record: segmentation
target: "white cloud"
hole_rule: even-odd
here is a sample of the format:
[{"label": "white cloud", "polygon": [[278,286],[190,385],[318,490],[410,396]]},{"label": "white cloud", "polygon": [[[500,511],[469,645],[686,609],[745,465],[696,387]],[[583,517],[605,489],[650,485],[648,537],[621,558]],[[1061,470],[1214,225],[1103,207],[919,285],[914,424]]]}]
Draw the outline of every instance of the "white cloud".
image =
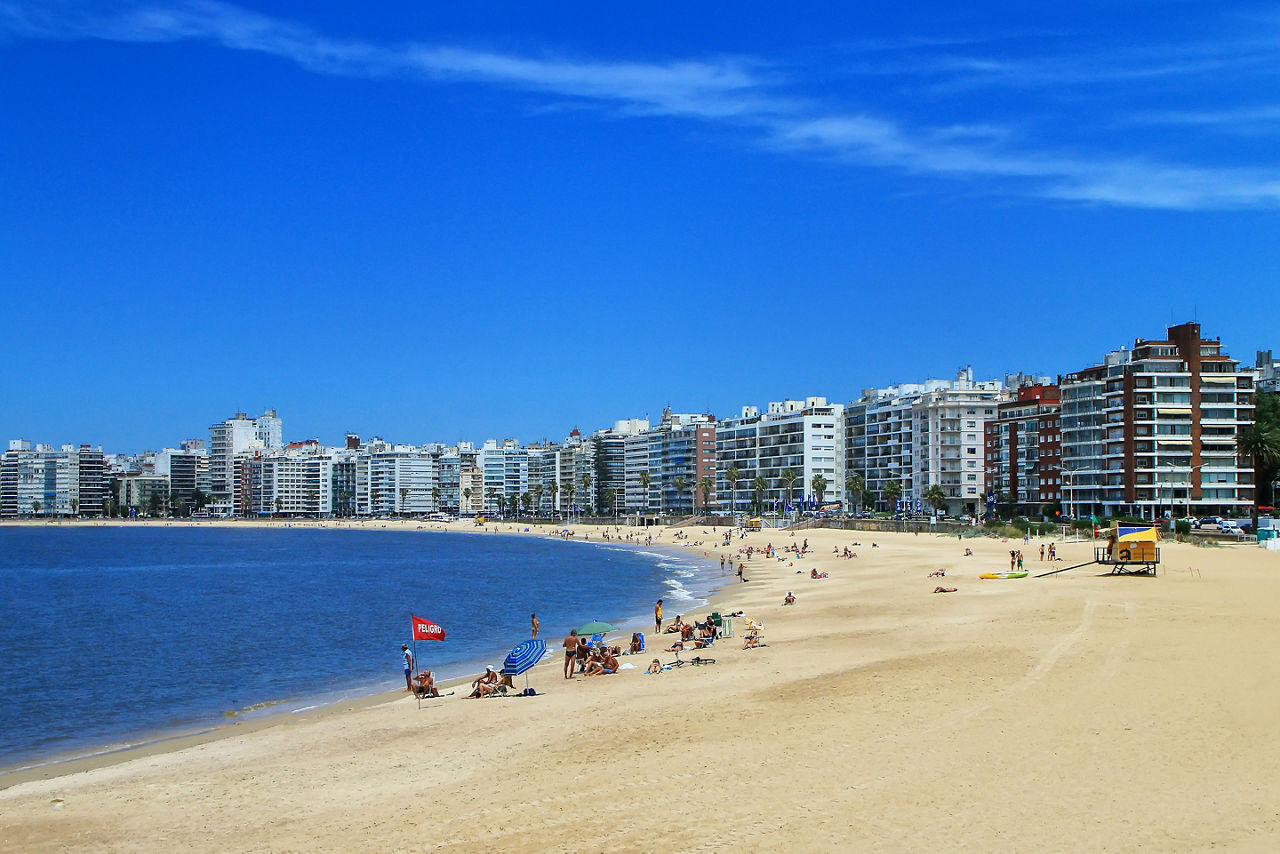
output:
[{"label": "white cloud", "polygon": [[[773,149],[830,156],[848,163],[953,179],[995,179],[1006,192],[1117,206],[1180,209],[1257,207],[1280,205],[1280,176],[1273,172],[1164,164],[1135,157],[1068,155],[1017,147],[1007,128],[992,122],[949,123],[932,128],[865,113],[847,113],[786,93],[786,81],[764,62],[734,56],[695,61],[643,62],[594,61],[560,56],[523,56],[457,46],[418,44],[388,45],[322,36],[309,28],[213,0],[193,0],[104,12],[65,2],[46,2],[37,7],[11,0],[0,0],[0,32],[21,38],[96,39],[142,43],[200,41],[279,57],[317,74],[492,85],[575,101],[628,114],[677,116],[724,124],[754,132]],[[1179,70],[1168,64],[1131,69],[1072,66],[1032,68],[1016,63],[971,59],[948,60],[954,70],[985,76],[1029,77],[1036,80],[1157,76],[1214,67],[1217,57],[1197,57]]]}]

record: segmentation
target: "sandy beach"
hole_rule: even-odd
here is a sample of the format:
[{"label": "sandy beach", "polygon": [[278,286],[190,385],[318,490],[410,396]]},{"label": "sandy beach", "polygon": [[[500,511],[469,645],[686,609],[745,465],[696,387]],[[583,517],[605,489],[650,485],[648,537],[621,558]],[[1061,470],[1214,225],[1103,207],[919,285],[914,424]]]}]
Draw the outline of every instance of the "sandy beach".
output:
[{"label": "sandy beach", "polygon": [[[532,674],[535,698],[462,701],[460,694],[422,704],[402,693],[261,725],[226,736],[60,767],[51,779],[12,778],[0,792],[0,849],[8,851],[397,851],[402,850],[617,851],[757,849],[766,850],[1275,850],[1280,843],[1280,749],[1270,717],[1280,695],[1274,603],[1280,600],[1280,554],[1242,545],[1206,548],[1164,543],[1160,577],[1099,577],[1097,566],[1039,579],[978,580],[978,573],[1008,569],[1008,551],[1020,541],[822,530],[752,533],[731,547],[810,543],[805,559],[746,561],[746,583],[731,583],[705,611],[743,611],[765,624],[764,648],[741,650],[742,622],[712,649],[716,664],[644,675],[659,639],[633,669],[609,677],[562,679],[558,653]],[[660,540],[717,559],[726,551],[714,535],[688,527],[689,543]],[[1088,559],[1092,543],[1059,543],[1060,567]],[[1044,570],[1035,538],[1024,550],[1032,573]],[[543,626],[553,646],[569,627]],[[831,554],[855,542],[856,559]]]}]

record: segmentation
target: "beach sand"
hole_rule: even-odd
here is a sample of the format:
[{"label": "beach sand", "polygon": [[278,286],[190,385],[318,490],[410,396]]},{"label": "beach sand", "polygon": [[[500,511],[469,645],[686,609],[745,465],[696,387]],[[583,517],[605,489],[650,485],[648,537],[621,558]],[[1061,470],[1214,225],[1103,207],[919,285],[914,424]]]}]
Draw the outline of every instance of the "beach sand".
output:
[{"label": "beach sand", "polygon": [[[532,675],[535,698],[462,701],[459,695],[419,705],[405,694],[275,722],[200,743],[175,743],[127,757],[103,757],[52,778],[0,784],[0,851],[316,851],[481,850],[538,851],[771,850],[1196,851],[1210,849],[1273,851],[1280,847],[1280,747],[1271,718],[1279,700],[1280,554],[1245,545],[1211,548],[1165,543],[1160,577],[1098,577],[1096,566],[1039,579],[978,581],[978,573],[1007,569],[1010,543],[994,539],[812,530],[752,534],[732,546],[809,542],[814,556],[790,561],[748,560],[743,583],[731,582],[712,604],[723,613],[742,609],[765,624],[764,648],[741,650],[742,623],[713,649],[716,664],[644,675],[659,638],[633,669],[611,677],[562,679],[558,653]],[[719,561],[718,538],[691,527],[688,549]],[[1089,559],[1091,542],[1059,544],[1060,567]],[[856,542],[857,559],[833,558],[831,548]],[[1025,551],[1031,573],[1042,570],[1035,539]],[[543,626],[553,646],[567,627]],[[795,606],[780,605],[789,589],[798,596]],[[931,594],[940,583],[958,592]],[[831,577],[812,581],[813,567]]]}]

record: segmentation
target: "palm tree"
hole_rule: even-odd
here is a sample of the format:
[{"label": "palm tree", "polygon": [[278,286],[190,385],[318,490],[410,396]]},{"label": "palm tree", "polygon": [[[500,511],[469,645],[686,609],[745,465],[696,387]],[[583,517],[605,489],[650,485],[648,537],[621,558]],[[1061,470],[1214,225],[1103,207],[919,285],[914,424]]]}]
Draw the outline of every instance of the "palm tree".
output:
[{"label": "palm tree", "polygon": [[407,499],[409,492],[409,488],[403,487],[399,489],[400,505],[400,516],[404,515],[406,499]]},{"label": "palm tree", "polygon": [[526,513],[530,513],[533,502],[533,498],[530,492],[526,491],[520,495],[520,503]]},{"label": "palm tree", "polygon": [[70,504],[73,515],[78,514],[79,502],[78,498],[70,498]]},{"label": "palm tree", "polygon": [[[471,512],[471,502],[472,490],[469,486],[462,490],[462,495],[467,506],[467,510]],[[462,510],[460,506],[459,510],[460,514]]]},{"label": "palm tree", "polygon": [[583,490],[584,506],[589,507],[590,505],[592,477],[590,473],[583,473],[580,478]]},{"label": "palm tree", "polygon": [[902,492],[902,487],[897,481],[891,481],[882,488],[882,497],[891,511],[896,510],[896,502],[901,498]]},{"label": "palm tree", "polygon": [[541,500],[544,490],[542,483],[537,483],[530,489],[533,497],[533,505],[536,509],[535,516],[541,513]]},{"label": "palm tree", "polygon": [[559,491],[559,487],[557,481],[552,481],[547,486],[547,490],[549,494],[552,513],[553,517],[556,509],[556,496]]},{"label": "palm tree", "polygon": [[946,495],[940,486],[936,484],[927,489],[923,495],[924,500],[936,511],[944,510],[946,506]]},{"label": "palm tree", "polygon": [[648,470],[644,470],[639,473],[639,481],[644,493],[642,509],[642,513],[647,514],[649,507],[649,491],[651,480],[651,476]]},{"label": "palm tree", "polygon": [[308,510],[313,509],[317,516],[319,516],[318,491],[312,489],[307,492],[308,506]]},{"label": "palm tree", "polygon": [[704,475],[699,481],[699,488],[702,493],[703,499],[703,514],[709,513],[710,503],[710,496],[715,486],[715,480],[709,475]]},{"label": "palm tree", "polygon": [[764,495],[768,488],[768,482],[764,477],[758,475],[752,482],[752,486],[756,511],[758,515],[762,512]]},{"label": "palm tree", "polygon": [[845,482],[846,498],[847,505],[852,505],[855,494],[858,499],[859,510],[862,502],[862,495],[865,490],[865,481],[862,475],[854,473],[848,475]]},{"label": "palm tree", "polygon": [[1255,473],[1255,507],[1254,514],[1256,519],[1256,507],[1264,501],[1264,489],[1269,487],[1272,472],[1280,459],[1280,429],[1267,429],[1256,424],[1240,431],[1237,436],[1236,447],[1238,455],[1250,457]]},{"label": "palm tree", "polygon": [[676,494],[678,510],[681,503],[682,505],[682,495],[688,488],[688,484],[686,480],[683,476],[676,476],[673,481],[673,486]]},{"label": "palm tree", "polygon": [[823,475],[819,474],[815,474],[811,481],[811,487],[816,498],[820,510],[824,496],[829,483]]},{"label": "palm tree", "polygon": [[496,498],[497,505],[500,516],[505,515],[505,510],[507,503],[507,499],[505,493],[497,493]]},{"label": "palm tree", "polygon": [[791,492],[795,482],[801,478],[794,470],[787,468],[780,474],[779,478],[786,490],[785,499],[785,503],[791,503]]},{"label": "palm tree", "polygon": [[433,508],[437,513],[440,509],[440,505],[442,492],[439,487],[433,487],[431,491],[433,502]]},{"label": "palm tree", "polygon": [[729,485],[731,494],[730,509],[731,517],[736,508],[735,504],[736,494],[736,484],[739,480],[741,476],[741,471],[736,465],[732,465],[725,471],[725,479]]},{"label": "palm tree", "polygon": [[562,488],[561,490],[565,497],[567,508],[572,508],[574,495],[576,490],[572,480],[568,480]]},{"label": "palm tree", "polygon": [[35,515],[39,515],[42,507],[41,502],[37,500],[33,500],[31,503],[32,508]]},{"label": "palm tree", "polygon": [[374,515],[377,511],[378,502],[381,495],[381,491],[375,488],[370,490],[370,501],[369,514]]},{"label": "palm tree", "polygon": [[613,488],[609,488],[604,491],[603,498],[606,506],[613,506],[615,511],[614,515],[616,524],[616,504],[617,490]]},{"label": "palm tree", "polygon": [[493,487],[489,487],[486,491],[487,502],[494,502],[497,496],[497,490]]}]

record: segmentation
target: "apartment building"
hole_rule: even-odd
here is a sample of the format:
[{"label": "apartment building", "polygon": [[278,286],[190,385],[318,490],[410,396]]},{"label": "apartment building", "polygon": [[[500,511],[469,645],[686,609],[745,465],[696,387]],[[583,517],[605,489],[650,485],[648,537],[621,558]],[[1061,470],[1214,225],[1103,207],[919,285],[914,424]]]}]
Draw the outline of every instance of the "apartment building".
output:
[{"label": "apartment building", "polygon": [[[624,453],[623,485],[618,498],[628,513],[666,515],[692,515],[704,506],[704,497],[698,485],[704,476],[715,482],[716,438],[715,416],[704,414],[676,414],[666,407],[658,424],[635,434],[627,438]],[[709,503],[715,503],[715,493],[713,488]]]},{"label": "apartment building", "polygon": [[885,497],[888,484],[896,483],[902,498],[921,508],[927,507],[923,496],[933,485],[941,488],[946,498],[945,513],[978,514],[986,500],[986,474],[984,448],[986,423],[995,418],[998,405],[1005,399],[1005,384],[998,380],[974,381],[972,369],[965,367],[954,380],[928,380],[923,383],[864,390],[860,398],[845,407],[843,426],[845,471],[862,476],[866,487],[876,498],[876,509],[891,511],[897,506]]},{"label": "apartment building", "polygon": [[1236,436],[1253,422],[1255,376],[1222,351],[1220,340],[1203,338],[1198,322],[1169,327],[1163,340],[1136,339],[1132,350],[1123,349],[1107,354],[1101,364],[1060,377],[1063,499],[1070,515],[1130,515],[1148,519],[1213,514],[1231,516],[1248,515],[1254,502],[1253,472],[1250,462],[1236,456]]},{"label": "apartment building", "polygon": [[209,511],[215,515],[229,515],[233,513],[243,513],[245,507],[242,499],[236,499],[235,495],[243,485],[245,472],[236,470],[235,458],[250,451],[274,451],[283,447],[282,421],[275,410],[267,409],[262,416],[250,419],[244,412],[239,412],[233,417],[210,427],[209,456],[209,470],[211,503]]},{"label": "apartment building", "polygon": [[[803,504],[816,505],[817,498],[812,489],[813,476],[822,475],[827,485],[822,498],[823,503],[842,501],[844,489],[844,463],[839,432],[845,408],[841,405],[828,403],[824,396],[801,399],[771,402],[763,414],[755,406],[743,406],[739,416],[720,421],[715,427],[715,492],[721,507],[730,507],[733,513],[746,513],[756,508],[757,499],[764,510],[783,512],[789,507],[797,511]],[[736,488],[731,490],[727,474],[731,468],[736,469],[738,477]],[[782,478],[788,470],[797,478],[790,486]],[[759,491],[755,486],[757,477],[763,479]]]},{"label": "apartment building", "polygon": [[985,456],[987,503],[990,507],[1001,500],[1013,504],[1016,513],[1034,519],[1046,517],[1047,510],[1062,499],[1061,473],[1060,390],[1057,385],[1035,383],[1017,388],[1012,399],[998,405],[995,419],[987,422],[985,429]]},{"label": "apartment building", "polygon": [[102,514],[107,493],[106,464],[101,449],[83,445],[64,445],[57,449],[47,444],[34,444],[26,440],[12,440],[0,462],[0,517],[15,517],[35,515],[58,516],[87,515],[96,516]]}]

